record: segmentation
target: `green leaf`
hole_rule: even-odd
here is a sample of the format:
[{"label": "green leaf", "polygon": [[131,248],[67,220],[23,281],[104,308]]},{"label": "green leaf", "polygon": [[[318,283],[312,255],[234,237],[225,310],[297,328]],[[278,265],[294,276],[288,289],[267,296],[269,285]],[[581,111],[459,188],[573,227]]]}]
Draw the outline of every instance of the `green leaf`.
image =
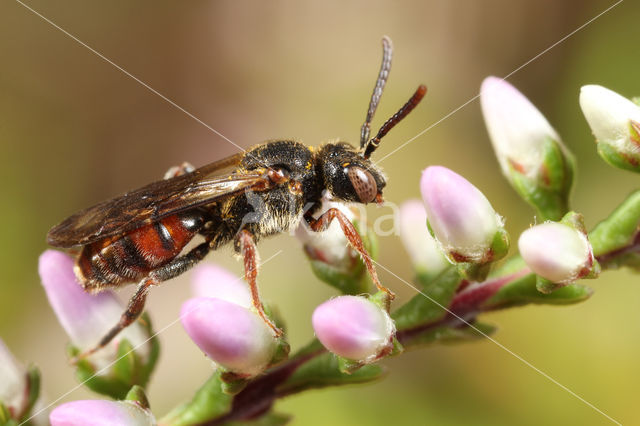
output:
[{"label": "green leaf", "polygon": [[411,335],[410,339],[404,341],[405,347],[413,349],[436,343],[447,344],[452,344],[463,343],[484,338],[494,333],[497,329],[495,326],[476,321],[471,321],[472,327],[463,323],[457,322],[457,326],[445,325],[428,329],[423,332]]},{"label": "green leaf", "polygon": [[222,416],[230,411],[233,397],[223,392],[222,388],[222,383],[219,372],[215,372],[203,385],[189,402],[182,404],[174,409],[164,417],[158,421],[159,424],[175,426],[194,425]]},{"label": "green leaf", "polygon": [[[300,392],[309,389],[368,382],[379,379],[383,374],[384,370],[381,366],[374,364],[365,365],[355,371],[351,374],[346,374],[340,371],[340,360],[334,355],[327,352],[313,358],[300,366],[283,384],[279,386],[277,392],[287,394]],[[321,344],[315,340],[304,351],[320,350]],[[296,358],[302,354],[298,353]]]},{"label": "green leaf", "polygon": [[623,250],[633,245],[634,241],[638,234],[638,228],[640,224],[640,190],[634,192],[628,196],[626,200],[622,203],[605,219],[598,224],[589,234],[589,239],[592,245],[594,251],[594,255],[599,258],[602,268],[624,266],[626,262],[630,262],[630,266],[636,266],[638,261],[637,256],[633,256],[621,259],[620,257],[630,253]]},{"label": "green leaf", "polygon": [[270,412],[259,418],[247,421],[233,421],[224,423],[224,426],[282,426],[290,422],[292,418],[292,416],[286,414]]},{"label": "green leaf", "polygon": [[480,307],[484,310],[489,310],[529,304],[541,304],[560,305],[576,303],[586,300],[591,296],[592,292],[590,288],[577,284],[572,284],[565,286],[547,294],[540,292],[537,287],[537,275],[530,273],[505,285],[499,290]]},{"label": "green leaf", "polygon": [[439,276],[421,286],[421,292],[415,296],[408,302],[395,311],[392,315],[398,330],[402,330],[416,327],[431,323],[443,318],[447,313],[448,308],[462,279],[458,271],[454,265],[441,272]]}]

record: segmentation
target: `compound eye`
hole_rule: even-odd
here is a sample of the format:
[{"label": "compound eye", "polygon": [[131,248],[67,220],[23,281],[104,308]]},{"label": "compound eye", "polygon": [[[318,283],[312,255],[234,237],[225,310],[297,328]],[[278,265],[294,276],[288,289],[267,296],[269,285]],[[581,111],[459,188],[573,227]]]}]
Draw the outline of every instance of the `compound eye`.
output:
[{"label": "compound eye", "polygon": [[377,187],[376,182],[372,174],[368,171],[362,168],[356,166],[352,166],[348,168],[347,174],[357,194],[360,201],[365,204],[374,201],[377,194]]}]

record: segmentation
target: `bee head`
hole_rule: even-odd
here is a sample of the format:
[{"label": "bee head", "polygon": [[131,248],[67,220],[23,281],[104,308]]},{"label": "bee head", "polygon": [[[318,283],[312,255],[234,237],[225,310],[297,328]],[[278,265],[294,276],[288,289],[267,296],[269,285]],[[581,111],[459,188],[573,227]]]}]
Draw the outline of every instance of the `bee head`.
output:
[{"label": "bee head", "polygon": [[362,152],[357,150],[347,143],[332,143],[324,146],[320,153],[322,160],[322,171],[325,187],[333,197],[339,200],[349,202],[356,202],[365,204],[373,202],[382,202],[382,190],[387,183],[383,172],[367,158],[363,157]]}]

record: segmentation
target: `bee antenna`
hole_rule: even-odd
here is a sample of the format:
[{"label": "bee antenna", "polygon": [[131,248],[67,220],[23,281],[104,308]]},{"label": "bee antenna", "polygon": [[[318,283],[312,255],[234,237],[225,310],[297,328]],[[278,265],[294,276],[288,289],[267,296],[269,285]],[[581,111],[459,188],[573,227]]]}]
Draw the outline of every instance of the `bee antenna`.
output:
[{"label": "bee antenna", "polygon": [[393,46],[391,39],[387,36],[383,36],[382,40],[383,52],[382,62],[381,65],[371,98],[365,121],[361,128],[360,147],[363,150],[369,139],[370,131],[370,125],[378,105],[385,85],[389,75],[392,60]]},{"label": "bee antenna", "polygon": [[368,159],[373,152],[378,148],[380,141],[390,130],[410,113],[420,102],[427,92],[427,89],[425,85],[420,85],[408,101],[390,118],[381,126],[376,136],[370,139],[363,148],[363,155],[365,159]]}]

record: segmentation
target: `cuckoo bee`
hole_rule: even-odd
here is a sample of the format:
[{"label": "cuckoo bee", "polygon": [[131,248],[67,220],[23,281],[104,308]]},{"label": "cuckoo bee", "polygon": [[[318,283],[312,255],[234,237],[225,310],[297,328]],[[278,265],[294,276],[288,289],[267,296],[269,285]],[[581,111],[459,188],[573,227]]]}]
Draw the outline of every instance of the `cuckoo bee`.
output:
[{"label": "cuckoo bee", "polygon": [[[383,124],[375,136],[370,138],[370,126],[389,73],[393,48],[389,38],[383,37],[383,58],[364,123],[361,128],[359,150],[346,142],[327,143],[314,150],[293,140],[274,140],[197,169],[186,165],[172,168],[163,179],[78,212],[51,229],[46,237],[50,245],[63,248],[80,248],[74,271],[85,290],[93,292],[137,282],[138,286],[119,322],[92,348],[79,356],[84,357],[103,347],[141,314],[150,288],[183,273],[205,257],[207,253],[231,242],[244,261],[245,277],[250,287],[254,306],[264,321],[280,336],[280,331],[266,315],[259,297],[257,282],[258,259],[256,245],[259,239],[285,231],[303,219],[313,231],[324,231],[334,219],[338,221],[349,242],[362,257],[375,285],[392,299],[393,293],[379,283],[373,263],[352,223],[340,210],[333,208],[316,217],[325,193],[337,201],[363,203],[382,202],[382,191],[386,184],[384,174],[369,158],[378,147],[381,139],[419,103],[426,93],[426,87],[421,84],[404,106]],[[204,241],[182,255],[184,247],[198,234]]]}]

